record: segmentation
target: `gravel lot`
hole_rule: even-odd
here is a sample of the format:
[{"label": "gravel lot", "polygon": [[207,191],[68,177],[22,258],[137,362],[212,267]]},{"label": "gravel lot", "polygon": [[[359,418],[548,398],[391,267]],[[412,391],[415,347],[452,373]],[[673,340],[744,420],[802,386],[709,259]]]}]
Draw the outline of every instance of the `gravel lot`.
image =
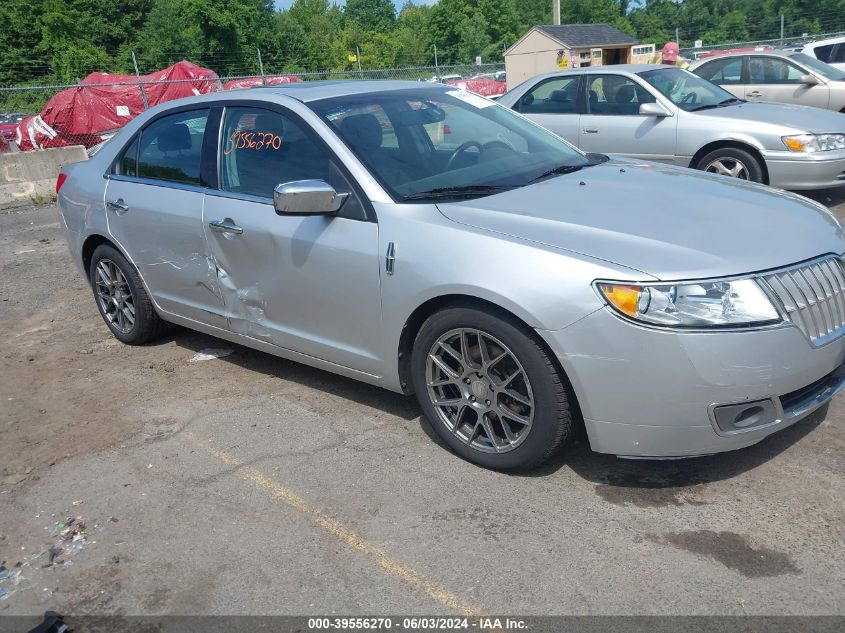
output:
[{"label": "gravel lot", "polygon": [[[845,399],[836,399],[827,411],[741,452],[680,462],[629,462],[591,453],[583,442],[570,447],[546,468],[529,476],[500,475],[467,464],[436,444],[414,400],[184,330],[176,330],[158,345],[126,348],[112,338],[97,313],[89,288],[68,259],[55,206],[0,211],[0,551],[0,560],[12,577],[0,581],[0,614],[36,614],[48,608],[72,614],[456,614],[842,614],[845,610]],[[208,346],[235,349],[229,357],[193,363],[189,359]],[[815,195],[845,218],[845,193]]]}]

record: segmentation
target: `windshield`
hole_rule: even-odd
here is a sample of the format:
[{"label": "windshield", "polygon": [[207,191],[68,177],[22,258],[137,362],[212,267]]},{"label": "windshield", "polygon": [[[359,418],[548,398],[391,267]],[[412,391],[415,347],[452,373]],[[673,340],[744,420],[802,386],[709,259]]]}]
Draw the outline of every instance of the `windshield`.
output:
[{"label": "windshield", "polygon": [[845,80],[845,72],[842,71],[824,62],[803,53],[797,53],[789,56],[791,58],[809,68],[818,74],[830,80]]},{"label": "windshield", "polygon": [[397,201],[473,198],[523,186],[542,178],[572,171],[595,163],[560,138],[491,101],[464,91],[442,87],[423,87],[416,89],[374,92],[320,100],[307,104],[331,126],[338,135]]},{"label": "windshield", "polygon": [[678,68],[662,68],[642,72],[638,74],[677,106],[687,111],[693,111],[729,105],[740,101],[735,96],[718,86],[688,71]]}]

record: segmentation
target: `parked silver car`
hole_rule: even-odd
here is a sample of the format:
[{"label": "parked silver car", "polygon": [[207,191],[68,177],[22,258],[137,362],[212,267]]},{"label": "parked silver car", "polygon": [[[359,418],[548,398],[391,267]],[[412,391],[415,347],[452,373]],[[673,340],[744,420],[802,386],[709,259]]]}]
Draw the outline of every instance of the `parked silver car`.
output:
[{"label": "parked silver car", "polygon": [[169,322],[416,397],[437,433],[455,452],[482,465],[502,469],[532,466],[546,459],[583,423],[593,450],[625,456],[660,457],[692,456],[745,447],[799,420],[828,401],[845,383],[845,237],[839,223],[825,208],[800,196],[689,170],[582,154],[561,139],[489,100],[449,87],[409,82],[306,83],[197,97],[153,108],[127,125],[88,162],[64,167],[56,184],[71,256],[90,281],[97,307],[114,336],[129,345],[150,342]]},{"label": "parked silver car", "polygon": [[766,51],[728,54],[694,63],[690,68],[692,72],[722,87],[737,97],[750,101],[774,102],[815,107],[845,113],[845,71],[832,66],[800,52]]},{"label": "parked silver car", "polygon": [[845,185],[845,115],[808,108],[775,104],[747,103],[713,84],[685,70],[673,67],[649,65],[621,65],[550,73],[530,79],[503,96],[498,101],[558,134],[584,151],[621,155],[685,166],[793,190],[811,189]]}]

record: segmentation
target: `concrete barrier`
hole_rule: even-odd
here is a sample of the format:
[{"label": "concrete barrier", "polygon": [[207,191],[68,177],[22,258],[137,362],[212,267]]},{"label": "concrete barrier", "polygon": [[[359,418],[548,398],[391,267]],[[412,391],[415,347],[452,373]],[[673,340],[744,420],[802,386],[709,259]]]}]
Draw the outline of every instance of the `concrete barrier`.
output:
[{"label": "concrete barrier", "polygon": [[0,154],[0,209],[50,202],[55,199],[55,184],[59,170],[63,165],[87,160],[87,153],[82,145],[25,152]]}]

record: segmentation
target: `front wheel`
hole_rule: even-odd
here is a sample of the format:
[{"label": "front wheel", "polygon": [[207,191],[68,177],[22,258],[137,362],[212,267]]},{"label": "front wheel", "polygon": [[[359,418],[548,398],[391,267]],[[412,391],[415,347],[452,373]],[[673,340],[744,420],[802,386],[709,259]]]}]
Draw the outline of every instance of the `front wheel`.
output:
[{"label": "front wheel", "polygon": [[435,313],[424,323],[415,340],[412,363],[412,377],[417,397],[425,414],[440,438],[454,451],[465,458],[482,466],[502,470],[531,468],[547,460],[571,435],[572,425],[570,406],[563,380],[556,366],[534,334],[507,316],[468,307],[451,307]]},{"label": "front wheel", "polygon": [[764,182],[763,168],[759,161],[750,153],[742,149],[731,147],[723,147],[710,152],[701,158],[695,168],[711,173],[719,174],[739,179],[760,183]]}]

